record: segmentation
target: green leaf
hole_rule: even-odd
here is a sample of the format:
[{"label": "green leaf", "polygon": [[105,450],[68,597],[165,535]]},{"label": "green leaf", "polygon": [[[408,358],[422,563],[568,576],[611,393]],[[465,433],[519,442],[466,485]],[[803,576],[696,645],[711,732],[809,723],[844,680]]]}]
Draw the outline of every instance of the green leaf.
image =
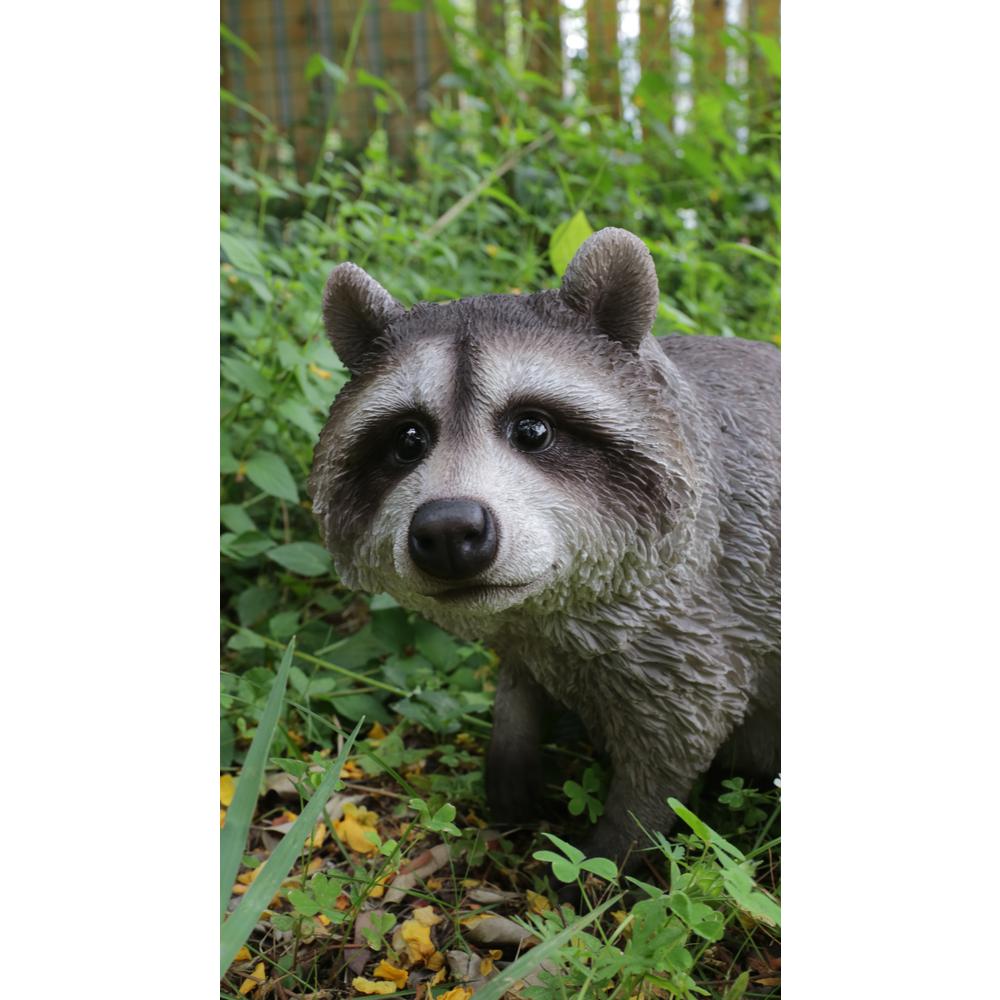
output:
[{"label": "green leaf", "polygon": [[[272,852],[265,866],[222,927],[220,938],[221,952],[221,969],[220,976],[224,975],[239,949],[247,940],[255,925],[297,860],[306,839],[312,832],[323,808],[340,782],[339,775],[363,724],[362,719],[346,739],[341,751],[327,769],[319,785],[297,820]],[[290,663],[293,646],[289,645],[283,665]],[[271,725],[272,734],[277,720],[277,711]],[[258,729],[259,734],[264,728],[263,723]],[[252,744],[248,760],[254,749]],[[236,795],[241,791],[238,783]],[[233,886],[230,881],[227,891]]]},{"label": "green leaf", "polygon": [[584,212],[580,210],[557,227],[550,238],[549,252],[552,265],[556,275],[561,278],[578,249],[594,232]]},{"label": "green leaf", "polygon": [[323,74],[341,85],[346,84],[348,80],[347,75],[341,67],[320,53],[315,53],[307,60],[304,70],[305,80],[310,81]]},{"label": "green leaf", "polygon": [[220,33],[223,40],[233,45],[245,55],[256,63],[260,64],[260,58],[256,52],[246,41],[239,37],[230,29],[224,24],[220,24]]},{"label": "green leaf", "polygon": [[[244,849],[270,746],[276,729],[295,646],[294,638],[286,648],[270,691],[266,705],[237,782],[236,788],[220,837],[221,916],[225,915]],[[232,954],[240,947],[238,943]],[[228,964],[224,962],[223,973]]]},{"label": "green leaf", "polygon": [[272,548],[266,554],[266,556],[285,568],[303,576],[312,577],[319,576],[330,572],[332,565],[329,553],[319,544],[308,542],[296,542]]},{"label": "green leaf", "polygon": [[271,385],[258,370],[246,362],[234,357],[224,357],[221,361],[221,370],[224,377],[242,389],[264,399],[271,395]]},{"label": "green leaf", "polygon": [[595,921],[608,909],[620,900],[620,895],[614,897],[580,918],[549,939],[537,945],[506,968],[498,975],[476,990],[476,1000],[501,1000],[514,984],[525,978],[545,961],[555,956],[570,939],[580,934],[583,929]]},{"label": "green leaf", "polygon": [[750,972],[745,970],[734,982],[724,995],[723,1000],[741,1000],[748,988]]},{"label": "green leaf", "polygon": [[250,242],[245,239],[223,231],[220,235],[221,247],[232,266],[247,275],[255,275],[259,277],[264,277],[266,273],[257,252]]},{"label": "green leaf", "polygon": [[255,454],[246,464],[245,470],[247,478],[260,489],[266,493],[293,503],[298,503],[299,495],[295,481],[284,460],[275,453],[263,451]]},{"label": "green leaf", "polygon": [[309,436],[310,440],[314,440],[318,438],[322,425],[305,404],[297,400],[290,399],[283,402],[278,408],[278,413],[285,417],[288,421],[303,431]]},{"label": "green leaf", "polygon": [[597,857],[599,858],[590,858],[580,862],[579,867],[584,870],[589,871],[608,881],[614,881],[618,875],[617,865],[610,859]]},{"label": "green leaf", "polygon": [[578,864],[585,859],[585,854],[577,848],[553,834],[546,832],[542,834],[553,843],[575,864]]},{"label": "green leaf", "polygon": [[397,90],[385,80],[370,73],[359,67],[356,73],[357,82],[363,86],[368,86],[380,91],[392,99],[401,113],[407,114],[407,107]]},{"label": "green leaf", "polygon": [[316,901],[303,891],[296,889],[290,889],[287,894],[288,899],[299,913],[306,916],[313,916],[320,912],[321,908]]},{"label": "green leaf", "polygon": [[238,534],[257,530],[257,526],[246,512],[240,505],[232,504],[223,504],[220,509],[220,518],[223,524],[229,531]]}]

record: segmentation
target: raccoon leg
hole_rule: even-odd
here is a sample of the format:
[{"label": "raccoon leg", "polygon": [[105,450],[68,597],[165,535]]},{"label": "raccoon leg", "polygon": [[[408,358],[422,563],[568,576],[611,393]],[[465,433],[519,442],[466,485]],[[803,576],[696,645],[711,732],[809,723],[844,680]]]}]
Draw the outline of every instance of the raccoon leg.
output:
[{"label": "raccoon leg", "polygon": [[500,670],[493,712],[493,732],[487,756],[485,781],[488,801],[493,818],[499,821],[512,823],[538,819],[543,789],[541,747],[551,704],[549,696],[526,672],[506,665]]}]

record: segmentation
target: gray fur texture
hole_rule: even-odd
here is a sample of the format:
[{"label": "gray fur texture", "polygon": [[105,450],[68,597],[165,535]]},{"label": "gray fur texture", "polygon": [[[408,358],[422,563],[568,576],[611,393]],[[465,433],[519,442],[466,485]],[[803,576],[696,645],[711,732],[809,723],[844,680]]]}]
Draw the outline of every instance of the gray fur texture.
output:
[{"label": "gray fur texture", "polygon": [[[779,770],[779,575],[780,569],[779,352],[769,344],[706,337],[651,337],[659,296],[653,261],[641,240],[620,229],[604,229],[587,240],[570,264],[560,289],[526,296],[494,295],[404,309],[366,273],[346,263],[331,274],[323,304],[328,336],[353,375],[334,403],[316,450],[309,487],[324,539],[345,582],[363,590],[384,591],[459,636],[489,641],[501,657],[486,785],[495,818],[515,820],[536,816],[541,745],[553,705],[575,711],[612,763],[611,791],[587,851],[623,860],[641,835],[634,822],[666,832],[672,822],[667,796],[682,798],[713,762],[772,778]],[[497,556],[471,580],[439,580],[425,574],[410,558],[407,541],[414,512],[425,502],[449,498],[473,499],[490,510],[497,527]],[[517,449],[510,429],[523,413],[542,414],[553,429],[551,445],[536,454]],[[393,451],[400,426],[416,420],[427,434],[428,452],[416,463],[400,464]]]}]

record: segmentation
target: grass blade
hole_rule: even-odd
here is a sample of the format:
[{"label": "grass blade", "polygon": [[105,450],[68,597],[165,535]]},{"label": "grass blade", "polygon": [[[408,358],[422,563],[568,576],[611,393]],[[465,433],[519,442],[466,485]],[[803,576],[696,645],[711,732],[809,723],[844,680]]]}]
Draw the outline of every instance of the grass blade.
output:
[{"label": "grass blade", "polygon": [[236,785],[235,793],[220,834],[220,920],[225,917],[226,909],[238,871],[264,772],[267,757],[279,717],[295,646],[294,636],[286,648],[264,710]]},{"label": "grass blade", "polygon": [[560,949],[567,940],[598,918],[613,904],[619,900],[619,895],[602,904],[567,927],[550,939],[533,948],[476,991],[476,1000],[500,1000],[509,989],[519,980],[523,979],[549,957]]},{"label": "grass blade", "polygon": [[363,716],[346,740],[341,751],[327,769],[321,782],[298,818],[268,858],[265,866],[233,912],[221,927],[221,976],[225,973],[239,949],[246,941],[262,913],[287,877],[325,806],[340,780],[340,772],[352,748],[364,721]]}]

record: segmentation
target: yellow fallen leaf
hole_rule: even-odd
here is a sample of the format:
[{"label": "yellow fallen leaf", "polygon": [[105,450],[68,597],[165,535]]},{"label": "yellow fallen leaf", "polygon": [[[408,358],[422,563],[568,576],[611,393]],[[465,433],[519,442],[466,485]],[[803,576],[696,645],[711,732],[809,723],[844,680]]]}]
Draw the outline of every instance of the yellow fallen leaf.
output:
[{"label": "yellow fallen leaf", "polygon": [[393,966],[383,959],[379,963],[372,974],[379,979],[390,980],[395,984],[397,989],[403,989],[407,984],[409,972]]},{"label": "yellow fallen leaf", "polygon": [[242,946],[238,951],[234,958],[234,962],[245,961],[249,961],[251,957],[251,954],[249,950],[246,946]]},{"label": "yellow fallen leaf", "polygon": [[548,898],[543,895],[530,890],[526,890],[526,895],[529,905],[531,911],[537,914],[541,914],[550,909],[551,904]]},{"label": "yellow fallen leaf", "polygon": [[[439,951],[435,951],[425,962],[426,967],[432,971],[439,971],[444,972],[444,968],[445,956]],[[439,982],[444,978],[443,975],[439,978],[436,977],[436,981]]]},{"label": "yellow fallen leaf", "polygon": [[394,878],[396,873],[394,871],[390,871],[378,879],[376,883],[371,889],[368,894],[369,898],[376,899],[382,898],[385,892],[386,884]]},{"label": "yellow fallen leaf", "polygon": [[442,962],[441,966],[430,981],[432,985],[437,985],[444,981],[447,975],[447,971]]},{"label": "yellow fallen leaf", "polygon": [[226,809],[220,809],[220,828],[224,826],[227,813]]},{"label": "yellow fallen leaf", "polygon": [[362,854],[375,854],[378,850],[377,846],[366,837],[366,832],[375,829],[378,818],[377,814],[354,803],[347,803],[344,807],[344,813],[342,819],[334,823],[334,829],[339,839],[346,843],[353,850]]},{"label": "yellow fallen leaf", "polygon": [[435,877],[433,877],[426,880],[425,884],[427,889],[433,892],[440,890],[444,884],[442,879]]},{"label": "yellow fallen leaf", "polygon": [[317,914],[316,919],[324,926],[329,926],[331,923],[331,919],[321,912],[320,914]]},{"label": "yellow fallen leaf", "polygon": [[481,884],[481,880],[469,878],[461,879],[461,885],[465,888],[478,888]]},{"label": "yellow fallen leaf", "polygon": [[369,740],[383,740],[388,734],[380,722],[376,721],[373,725],[366,738]]},{"label": "yellow fallen leaf", "polygon": [[243,885],[250,885],[259,875],[267,863],[266,860],[257,867],[242,873],[237,877],[237,881]]},{"label": "yellow fallen leaf", "polygon": [[502,957],[503,953],[501,949],[490,949],[487,956],[481,959],[479,969],[479,975],[485,977],[494,971],[496,961]]},{"label": "yellow fallen leaf", "polygon": [[414,919],[404,921],[400,929],[400,934],[411,963],[421,962],[433,955],[436,949],[430,938],[430,927]]},{"label": "yellow fallen leaf", "polygon": [[340,774],[340,779],[351,780],[361,780],[364,776],[364,772],[358,764],[354,761],[348,760],[341,769]]},{"label": "yellow fallen leaf", "polygon": [[361,993],[367,995],[388,995],[396,992],[397,987],[394,982],[385,981],[377,982],[369,980],[359,976],[353,979],[352,986]]},{"label": "yellow fallen leaf", "polygon": [[245,979],[239,988],[240,995],[246,995],[255,989],[265,981],[265,966],[264,962],[259,962],[255,967],[251,975]]},{"label": "yellow fallen leaf", "polygon": [[431,906],[423,906],[414,909],[412,915],[413,919],[428,927],[435,926],[443,920],[441,916],[436,914]]},{"label": "yellow fallen leaf", "polygon": [[491,912],[482,912],[484,913],[475,914],[460,921],[461,925],[467,928],[471,928],[482,922],[496,918],[495,914]]},{"label": "yellow fallen leaf", "polygon": [[235,791],[236,782],[232,775],[223,773],[220,777],[220,801],[223,806],[230,807]]},{"label": "yellow fallen leaf", "polygon": [[437,998],[437,1000],[470,1000],[473,996],[473,991],[465,987],[458,986],[451,989]]},{"label": "yellow fallen leaf", "polygon": [[309,842],[308,840],[306,845],[310,845],[314,848],[320,848],[324,842],[328,834],[328,828],[324,822],[319,822]]}]

